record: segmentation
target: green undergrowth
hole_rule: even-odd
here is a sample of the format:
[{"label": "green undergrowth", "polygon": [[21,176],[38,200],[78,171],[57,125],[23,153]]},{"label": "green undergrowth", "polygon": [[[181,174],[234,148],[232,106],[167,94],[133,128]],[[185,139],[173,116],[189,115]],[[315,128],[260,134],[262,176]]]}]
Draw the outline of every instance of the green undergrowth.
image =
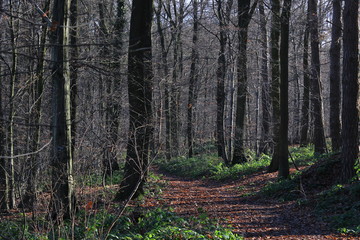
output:
[{"label": "green undergrowth", "polygon": [[[289,179],[276,180],[268,183],[259,193],[262,197],[277,199],[280,201],[296,201],[300,206],[304,205],[312,207],[315,213],[321,218],[330,224],[332,228],[342,233],[360,234],[360,181],[354,180],[351,184],[345,185],[341,185],[337,184],[341,168],[341,163],[339,153],[330,153],[317,156],[307,156],[303,165],[309,165],[313,162],[311,167],[299,172],[292,174]],[[359,178],[359,170],[358,175]]]},{"label": "green undergrowth", "polygon": [[346,186],[338,184],[333,186],[329,189],[322,192],[318,195],[318,203],[315,210],[321,216],[328,222],[337,230],[342,233],[350,233],[360,235],[360,183],[358,181]]},{"label": "green undergrowth", "polygon": [[64,240],[71,239],[92,240],[103,239],[114,240],[118,239],[123,240],[146,240],[159,239],[163,240],[180,239],[220,239],[239,240],[244,238],[231,232],[231,230],[221,226],[215,221],[210,219],[204,212],[200,211],[198,216],[189,218],[181,217],[169,209],[164,209],[159,208],[145,211],[135,217],[134,214],[127,214],[117,219],[116,216],[106,211],[91,212],[81,211],[73,222],[65,222],[60,226],[55,228],[49,225],[45,220],[27,221],[26,225],[22,225],[22,221],[5,221],[0,223],[0,239],[13,239],[42,240]]},{"label": "green undergrowth", "polygon": [[[246,150],[245,154],[247,161],[241,164],[227,165],[213,153],[205,153],[197,155],[190,159],[183,156],[174,158],[169,161],[163,159],[157,160],[156,164],[159,165],[162,170],[175,175],[190,178],[198,178],[205,177],[216,180],[237,179],[242,177],[265,169],[271,163],[271,156],[264,154],[257,156],[255,152],[250,150]],[[312,145],[307,147],[291,147],[290,150],[291,156],[297,166],[308,166],[314,163],[316,160],[313,155],[313,149]]]}]

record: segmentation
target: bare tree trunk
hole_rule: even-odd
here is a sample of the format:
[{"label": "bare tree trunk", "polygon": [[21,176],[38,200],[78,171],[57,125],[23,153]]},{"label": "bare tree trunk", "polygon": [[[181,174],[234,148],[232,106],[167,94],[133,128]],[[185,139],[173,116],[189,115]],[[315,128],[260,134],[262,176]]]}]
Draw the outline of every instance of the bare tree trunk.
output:
[{"label": "bare tree trunk", "polygon": [[[129,136],[127,148],[126,164],[124,170],[124,177],[120,185],[120,188],[116,196],[115,200],[119,201],[128,199],[131,195],[135,198],[143,193],[143,186],[149,165],[148,157],[149,143],[152,136],[152,76],[151,35],[152,11],[152,0],[133,0],[130,25],[130,34],[128,60],[128,89],[130,117]],[[131,194],[135,191],[134,195]]]},{"label": "bare tree trunk", "polygon": [[159,0],[158,7],[155,12],[157,26],[157,30],[160,38],[161,54],[161,59],[163,72],[165,81],[164,88],[164,108],[165,114],[164,112],[165,118],[165,155],[167,160],[171,160],[171,120],[170,111],[171,113],[170,104],[170,99],[169,74],[169,70],[167,60],[168,53],[165,44],[165,37],[162,27],[163,29],[161,22],[161,12],[163,3],[162,0]]},{"label": "bare tree trunk", "polygon": [[288,74],[289,46],[289,24],[291,5],[291,0],[284,0],[284,4],[282,9],[281,20],[281,32],[280,55],[280,97],[280,132],[279,137],[281,138],[277,140],[279,143],[279,178],[288,178],[289,176],[288,148],[288,122],[289,118],[288,103],[288,92],[289,78]]},{"label": "bare tree trunk", "polygon": [[305,146],[309,143],[308,140],[309,121],[310,101],[310,87],[309,66],[308,62],[309,54],[309,8],[307,11],[307,25],[306,23],[303,41],[303,83],[304,87],[303,88],[303,99],[301,111],[301,119],[300,140],[300,145],[304,147]]},{"label": "bare tree trunk", "polygon": [[225,89],[226,62],[225,50],[226,48],[227,40],[226,27],[226,23],[224,13],[224,8],[221,1],[217,1],[217,14],[219,19],[220,29],[220,34],[219,38],[220,44],[220,49],[218,54],[217,63],[218,64],[216,72],[217,82],[217,94],[216,92],[217,111],[216,132],[218,156],[222,158],[226,164],[229,164],[229,160],[226,153],[225,144],[224,127]]},{"label": "bare tree trunk", "polygon": [[[8,170],[9,178],[9,206],[11,209],[15,208],[15,169],[13,155],[14,157],[14,124],[15,110],[14,106],[15,90],[15,85],[17,78],[17,73],[18,57],[16,44],[17,38],[15,34],[15,25],[14,18],[12,15],[10,18],[10,32],[11,40],[12,56],[11,54],[12,59],[11,72],[10,81],[9,104],[8,130],[8,140],[7,138],[8,146],[8,156],[10,156],[9,166]],[[10,12],[13,13],[12,4],[10,4]]]},{"label": "bare tree trunk", "polygon": [[314,138],[315,152],[321,154],[326,152],[326,147],[324,131],[323,120],[322,98],[321,93],[320,68],[319,43],[318,23],[317,10],[317,0],[309,0],[310,21],[309,25],[310,29],[311,49],[311,73],[310,77],[311,87],[311,100],[313,108],[312,112],[314,120]]},{"label": "bare tree trunk", "polygon": [[[4,158],[0,158],[0,210],[7,209],[9,208],[8,203],[8,184],[6,168],[6,161]],[[5,125],[4,121],[3,104],[2,105],[3,97],[3,92],[2,94],[3,84],[2,78],[0,75],[0,156],[4,156],[5,154],[5,146],[6,142],[5,140],[6,136],[5,131]],[[3,13],[3,2],[4,1],[0,0],[0,17],[2,17]],[[2,55],[1,47],[2,47],[0,44],[0,55]],[[2,66],[0,63],[0,72],[2,72]],[[3,34],[1,30],[0,35],[1,38]]]},{"label": "bare tree trunk", "polygon": [[268,75],[268,62],[267,39],[267,34],[265,14],[264,7],[264,1],[260,0],[259,3],[260,25],[261,49],[261,78],[262,82],[261,87],[261,103],[262,107],[261,130],[261,137],[260,144],[259,148],[261,153],[265,153],[265,154],[269,153],[270,147],[269,149],[270,139],[270,125],[271,121],[270,106],[271,102],[270,97],[270,87]]},{"label": "bare tree trunk", "polygon": [[198,80],[198,77],[196,71],[198,60],[199,58],[197,50],[198,34],[198,0],[193,0],[193,37],[192,42],[193,46],[192,48],[191,59],[190,74],[188,103],[187,114],[187,126],[188,148],[188,156],[189,158],[193,157],[193,141],[194,143],[193,136],[193,109],[196,101],[197,95],[195,91],[195,87]]},{"label": "bare tree trunk", "polygon": [[359,65],[359,51],[358,47],[359,39],[358,14],[359,0],[345,0],[345,6],[343,12],[343,57],[342,94],[343,94],[342,111],[342,122],[343,126],[341,134],[342,142],[342,152],[341,150],[342,167],[341,182],[349,182],[356,174],[354,167],[357,160],[358,162],[359,152],[358,139],[359,135],[358,131],[359,123],[359,114],[357,106],[358,101],[359,81],[358,83]]},{"label": "bare tree trunk", "polygon": [[340,41],[342,32],[341,19],[341,0],[333,0],[333,7],[332,30],[331,44],[330,51],[330,133],[332,144],[332,151],[339,151],[341,147],[341,134],[340,109],[341,97],[340,82],[341,84],[340,71],[341,43]]},{"label": "bare tree trunk", "polygon": [[248,31],[248,27],[256,5],[256,1],[251,8],[250,4],[250,0],[243,1],[239,0],[238,3],[238,26],[239,24],[238,37],[239,41],[238,45],[239,57],[237,61],[237,70],[238,76],[236,106],[235,134],[234,139],[234,151],[232,160],[232,164],[241,163],[247,161],[244,153],[245,115],[246,115],[247,91],[247,51]]},{"label": "bare tree trunk", "polygon": [[71,117],[70,68],[69,64],[70,54],[68,46],[70,42],[70,37],[69,33],[70,25],[69,13],[70,9],[70,0],[55,0],[53,8],[53,24],[51,37],[52,57],[52,80],[53,84],[52,115],[52,129],[53,147],[51,156],[52,178],[52,197],[51,201],[52,213],[52,217],[57,223],[61,222],[63,218],[70,218],[74,212],[74,208],[75,204],[73,171]]},{"label": "bare tree trunk", "polygon": [[280,132],[280,76],[279,53],[280,27],[281,24],[280,19],[280,8],[281,8],[279,0],[271,0],[271,5],[272,17],[270,42],[271,46],[271,59],[270,63],[271,69],[272,87],[271,94],[273,110],[273,134],[274,150],[271,163],[268,169],[269,172],[276,172],[279,168],[279,145],[278,141]]},{"label": "bare tree trunk", "polygon": [[[37,151],[40,145],[41,125],[40,127],[42,112],[42,98],[44,87],[45,82],[44,75],[44,63],[46,51],[45,42],[46,42],[47,28],[43,27],[40,39],[39,49],[38,56],[38,61],[36,69],[36,80],[34,85],[33,96],[32,98],[35,103],[35,105],[31,113],[30,122],[34,125],[30,147],[30,150],[33,152]],[[33,209],[35,204],[37,200],[37,177],[39,169],[39,163],[38,161],[39,155],[35,154],[30,156],[30,175],[27,180],[27,184],[26,191],[21,204],[20,207],[25,207]],[[45,13],[49,7],[50,1],[47,1],[45,7]]]}]

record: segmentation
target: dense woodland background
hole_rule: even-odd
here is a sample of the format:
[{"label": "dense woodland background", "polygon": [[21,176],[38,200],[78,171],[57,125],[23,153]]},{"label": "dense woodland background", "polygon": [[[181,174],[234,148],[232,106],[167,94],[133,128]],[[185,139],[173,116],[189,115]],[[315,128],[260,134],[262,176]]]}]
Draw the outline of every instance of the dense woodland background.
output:
[{"label": "dense woodland background", "polygon": [[251,161],[250,152],[273,156],[269,171],[279,171],[279,177],[289,178],[288,145],[314,146],[316,155],[331,152],[341,152],[342,169],[338,177],[340,182],[347,182],[356,177],[355,164],[358,164],[359,123],[358,104],[359,65],[358,40],[358,0],[285,0],[227,1],[211,0],[156,0],[152,1],[102,0],[29,0],[25,1],[1,0],[0,61],[0,206],[3,211],[19,208],[37,210],[41,193],[51,193],[47,201],[49,212],[54,222],[73,216],[80,197],[75,193],[87,176],[98,176],[106,184],[106,179],[124,168],[124,176],[114,200],[126,201],[140,194],[150,166],[157,158],[169,160],[182,156],[191,158],[205,151],[214,151],[227,167]]}]

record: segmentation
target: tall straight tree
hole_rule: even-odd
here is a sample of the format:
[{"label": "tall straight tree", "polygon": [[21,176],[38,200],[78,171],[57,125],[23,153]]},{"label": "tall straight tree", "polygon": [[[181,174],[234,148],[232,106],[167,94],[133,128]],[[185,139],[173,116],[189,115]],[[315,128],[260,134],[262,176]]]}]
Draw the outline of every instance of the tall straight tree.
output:
[{"label": "tall straight tree", "polygon": [[267,39],[267,33],[265,11],[264,4],[264,0],[260,0],[259,3],[260,27],[261,55],[261,78],[262,82],[261,87],[261,100],[262,108],[261,129],[261,133],[260,152],[267,154],[269,152],[270,132],[271,115],[270,112],[270,96],[269,94],[270,90],[268,72],[268,62]]},{"label": "tall straight tree", "polygon": [[321,92],[320,69],[320,62],[319,39],[318,14],[317,11],[317,0],[309,0],[308,4],[309,14],[310,39],[311,53],[311,66],[310,77],[311,93],[312,113],[314,121],[314,142],[315,152],[320,154],[326,152],[326,147],[324,131],[323,118],[322,97]]},{"label": "tall straight tree", "polygon": [[149,164],[148,154],[149,152],[149,143],[152,136],[152,110],[151,106],[152,98],[152,75],[151,31],[153,8],[153,4],[152,0],[133,0],[132,7],[130,25],[129,54],[128,52],[128,89],[130,117],[129,122],[129,136],[127,146],[127,152],[126,161],[124,169],[124,177],[120,185],[120,188],[115,199],[119,201],[137,197],[143,193],[143,186]]},{"label": "tall straight tree", "polygon": [[342,105],[342,133],[341,131],[342,145],[341,158],[343,162],[342,166],[343,166],[341,177],[342,182],[349,182],[356,174],[354,166],[359,156],[358,138],[359,132],[358,134],[359,115],[357,105],[358,101],[359,81],[358,83],[359,65],[359,51],[358,47],[359,39],[358,14],[359,0],[345,0],[345,4],[343,12],[343,60],[342,89],[343,100]]},{"label": "tall straight tree", "polygon": [[332,147],[332,151],[339,151],[341,147],[341,137],[340,133],[341,129],[340,114],[340,110],[341,96],[340,85],[341,81],[340,74],[340,68],[341,46],[341,40],[340,42],[342,28],[341,23],[341,0],[333,0],[332,3],[333,7],[332,22],[331,47],[330,48],[330,132]]},{"label": "tall straight tree", "polygon": [[218,156],[222,158],[226,164],[230,164],[228,157],[226,153],[225,145],[224,122],[225,100],[225,90],[226,64],[226,51],[225,51],[228,39],[227,34],[228,20],[227,22],[226,14],[228,14],[231,8],[232,4],[231,0],[227,2],[226,8],[221,0],[216,0],[217,6],[217,17],[219,21],[220,28],[219,37],[219,41],[220,47],[217,59],[217,66],[216,73],[217,81],[216,100],[217,104],[216,121],[216,142],[217,146]]},{"label": "tall straight tree", "polygon": [[288,148],[288,122],[289,118],[288,103],[288,95],[289,75],[288,71],[289,49],[289,24],[291,5],[291,0],[284,0],[281,17],[281,31],[280,54],[280,130],[279,138],[277,141],[279,144],[279,178],[287,178],[289,175]]},{"label": "tall straight tree", "polygon": [[170,90],[168,78],[169,76],[169,69],[167,61],[168,57],[168,53],[167,48],[165,44],[165,35],[162,24],[161,15],[163,4],[162,0],[158,0],[158,6],[155,10],[156,21],[157,25],[157,29],[159,36],[160,40],[161,54],[161,68],[163,72],[163,77],[165,78],[164,89],[164,106],[165,112],[164,110],[165,122],[165,156],[167,160],[171,160],[171,136],[170,101]]},{"label": "tall straight tree", "polygon": [[308,143],[308,137],[309,121],[310,89],[309,65],[308,58],[309,60],[309,10],[307,10],[307,17],[303,39],[303,94],[303,100],[301,110],[301,118],[300,141],[300,145],[305,147]]},{"label": "tall straight tree", "polygon": [[65,218],[69,218],[74,212],[75,199],[74,190],[73,168],[72,149],[71,112],[70,85],[70,66],[69,62],[70,56],[69,46],[70,40],[70,0],[55,0],[53,7],[53,14],[50,40],[51,44],[52,76],[52,142],[51,162],[52,172],[52,197],[51,201],[52,213],[52,217],[59,223]]},{"label": "tall straight tree", "polygon": [[273,110],[273,134],[274,150],[272,158],[270,165],[268,169],[269,172],[276,172],[279,168],[279,157],[278,159],[279,151],[279,143],[277,142],[280,130],[280,63],[279,52],[280,30],[281,25],[280,16],[280,10],[281,6],[279,0],[271,0],[271,8],[272,16],[270,37],[271,59],[270,57],[271,77],[271,95]]},{"label": "tall straight tree", "polygon": [[241,163],[246,161],[244,150],[245,117],[246,112],[247,94],[247,53],[248,31],[248,27],[252,16],[256,7],[257,1],[250,7],[250,0],[238,0],[238,37],[239,41],[238,46],[237,75],[238,81],[237,86],[236,109],[235,132],[234,147],[234,151],[232,160],[232,164]]},{"label": "tall straight tree", "polygon": [[193,157],[193,109],[196,101],[197,95],[195,91],[195,87],[197,82],[198,77],[196,71],[197,66],[199,57],[197,48],[198,36],[198,0],[193,0],[193,36],[192,41],[193,47],[192,45],[191,59],[189,87],[188,105],[187,112],[187,127],[188,149],[188,156],[189,158]]},{"label": "tall straight tree", "polygon": [[[34,152],[38,150],[40,145],[41,135],[40,137],[41,129],[42,105],[42,99],[44,88],[45,81],[44,74],[44,65],[46,52],[46,48],[45,44],[48,31],[46,26],[42,27],[42,31],[38,48],[38,60],[35,73],[36,79],[33,87],[32,94],[33,101],[35,102],[34,106],[31,110],[30,123],[34,126],[31,130],[32,138],[30,144],[31,151]],[[38,161],[39,155],[35,154],[30,156],[30,162],[29,160],[30,169],[30,174],[27,180],[26,190],[21,203],[20,206],[31,208],[33,208],[37,200],[37,177],[39,169],[39,165]],[[45,10],[49,9],[50,1],[48,0],[45,5]]]},{"label": "tall straight tree", "polygon": [[[6,170],[6,161],[4,158],[0,158],[0,210],[3,209],[7,209],[8,207],[7,175]],[[2,94],[3,84],[2,77],[0,77],[0,156],[4,156],[5,154],[5,143],[6,145],[5,136],[6,138],[5,132],[5,128],[3,119],[4,119],[3,109],[3,105],[2,102],[3,98]],[[3,0],[0,0],[0,18],[2,17],[3,11]],[[0,71],[1,73],[2,66],[1,64],[0,67]],[[1,53],[1,46],[0,44],[0,55]],[[1,31],[0,36],[2,36],[2,32]]]}]

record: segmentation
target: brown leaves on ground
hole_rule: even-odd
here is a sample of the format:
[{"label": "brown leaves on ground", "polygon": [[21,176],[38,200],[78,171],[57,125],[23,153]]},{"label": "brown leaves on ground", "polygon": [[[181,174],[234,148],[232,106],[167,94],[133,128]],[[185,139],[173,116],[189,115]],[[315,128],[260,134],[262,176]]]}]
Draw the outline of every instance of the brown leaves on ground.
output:
[{"label": "brown leaves on ground", "polygon": [[242,179],[230,182],[220,183],[208,180],[192,180],[166,175],[165,174],[164,179],[168,184],[163,190],[163,194],[158,197],[148,198],[144,207],[171,207],[179,214],[185,216],[195,216],[200,214],[205,211],[212,218],[219,219],[223,225],[232,227],[235,233],[242,235],[247,239],[358,239],[349,236],[345,237],[331,232],[329,226],[314,215],[311,206],[306,207],[298,205],[296,201],[279,202],[279,200],[252,195],[251,193],[257,192],[267,183],[276,179],[277,173],[268,173],[262,172],[253,174]]}]

